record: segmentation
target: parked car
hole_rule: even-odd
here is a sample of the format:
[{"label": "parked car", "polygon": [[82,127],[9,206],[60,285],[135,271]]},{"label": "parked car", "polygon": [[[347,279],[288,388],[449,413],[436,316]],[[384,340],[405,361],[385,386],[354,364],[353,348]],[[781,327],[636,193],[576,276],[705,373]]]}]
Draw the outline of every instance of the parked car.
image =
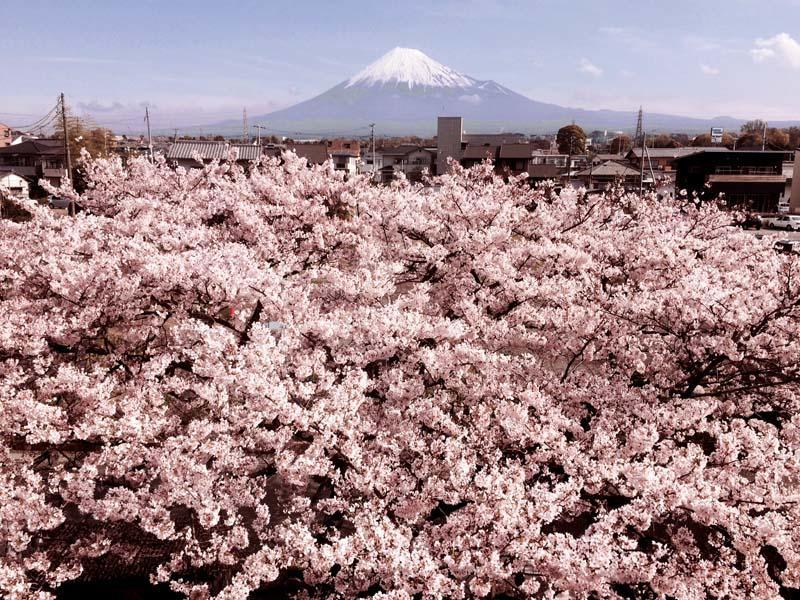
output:
[{"label": "parked car", "polygon": [[763,226],[779,229],[785,229],[791,231],[800,231],[800,215],[782,215],[776,216],[762,217]]},{"label": "parked car", "polygon": [[746,229],[760,229],[763,225],[762,219],[759,215],[755,214],[747,214],[742,221],[738,222],[740,226]]},{"label": "parked car", "polygon": [[800,231],[800,215],[782,215],[774,222],[773,226],[779,229],[785,229],[791,231]]},{"label": "parked car", "polygon": [[48,204],[50,208],[58,208],[63,209],[68,208],[70,202],[68,199],[54,196],[48,196]]},{"label": "parked car", "polygon": [[793,240],[783,239],[775,242],[773,246],[775,250],[783,253],[800,254],[800,240]]}]

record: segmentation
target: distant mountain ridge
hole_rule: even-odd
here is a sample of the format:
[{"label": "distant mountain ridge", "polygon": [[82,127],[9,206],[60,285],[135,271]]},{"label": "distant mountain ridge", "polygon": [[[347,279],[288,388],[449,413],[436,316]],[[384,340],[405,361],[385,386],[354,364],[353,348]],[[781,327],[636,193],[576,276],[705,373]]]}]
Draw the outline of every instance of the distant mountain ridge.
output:
[{"label": "distant mountain ridge", "polygon": [[[254,117],[253,121],[263,122],[269,132],[296,137],[310,136],[366,135],[369,123],[374,123],[380,135],[414,135],[429,136],[435,134],[437,116],[463,116],[466,130],[472,132],[518,131],[526,133],[547,133],[573,121],[588,130],[632,131],[636,122],[636,112],[569,108],[530,99],[491,80],[478,80],[441,64],[417,49],[395,48],[350,78],[317,96],[282,110]],[[705,132],[712,126],[738,130],[744,120],[731,117],[704,119],[663,114],[645,113],[645,127],[649,132],[667,131]],[[227,121],[211,126],[221,133],[242,131],[240,121]]]}]

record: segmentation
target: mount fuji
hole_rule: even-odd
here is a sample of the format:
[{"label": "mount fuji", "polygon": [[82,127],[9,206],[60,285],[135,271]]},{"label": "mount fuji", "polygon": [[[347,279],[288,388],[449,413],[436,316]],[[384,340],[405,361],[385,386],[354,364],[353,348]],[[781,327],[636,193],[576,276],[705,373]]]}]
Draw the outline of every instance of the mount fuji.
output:
[{"label": "mount fuji", "polygon": [[[358,73],[320,95],[282,110],[255,117],[256,121],[265,122],[269,131],[291,136],[364,135],[368,130],[368,124],[374,122],[381,135],[433,135],[437,116],[462,116],[469,131],[491,132],[516,131],[527,133],[552,132],[572,120],[586,129],[630,130],[636,123],[636,111],[586,110],[539,102],[526,97],[491,80],[479,80],[443,65],[416,49],[394,48]],[[646,117],[648,131],[707,131],[711,125],[727,128],[738,128],[743,121],[726,116],[709,120],[648,113]],[[229,121],[218,125],[236,131],[239,126],[238,122]]]}]

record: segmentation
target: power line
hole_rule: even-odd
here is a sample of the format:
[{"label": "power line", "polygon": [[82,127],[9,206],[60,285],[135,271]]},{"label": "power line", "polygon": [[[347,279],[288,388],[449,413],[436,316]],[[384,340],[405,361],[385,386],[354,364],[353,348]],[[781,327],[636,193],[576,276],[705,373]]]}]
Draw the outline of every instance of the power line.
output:
[{"label": "power line", "polygon": [[15,125],[9,126],[13,129],[21,131],[26,131],[43,129],[53,123],[54,120],[58,118],[59,105],[60,99],[44,116],[30,124],[22,125]]}]

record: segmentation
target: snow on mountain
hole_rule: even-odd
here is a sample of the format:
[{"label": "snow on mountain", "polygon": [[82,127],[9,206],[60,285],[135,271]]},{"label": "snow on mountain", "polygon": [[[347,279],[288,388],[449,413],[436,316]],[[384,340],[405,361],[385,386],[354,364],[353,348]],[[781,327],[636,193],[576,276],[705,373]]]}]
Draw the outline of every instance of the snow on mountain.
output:
[{"label": "snow on mountain", "polygon": [[448,88],[459,87],[466,88],[475,84],[476,80],[460,73],[432,59],[419,50],[406,48],[396,47],[358,73],[347,81],[346,87],[361,85],[369,86],[406,83],[410,89],[416,86],[429,87],[444,87]]},{"label": "snow on mountain", "polygon": [[[416,49],[397,47],[385,54],[355,75],[317,96],[282,110],[253,118],[268,125],[272,133],[296,137],[358,136],[367,134],[371,122],[381,135],[431,135],[435,132],[437,116],[463,116],[467,131],[478,132],[517,131],[535,133],[553,132],[566,123],[575,122],[587,129],[632,130],[636,121],[635,107],[628,111],[590,110],[571,108],[535,101],[491,80],[479,80],[445,66]],[[648,131],[707,131],[710,125],[727,128],[738,128],[742,121],[729,118],[709,120],[650,113],[646,115]],[[240,121],[228,121],[217,125],[220,131],[241,131]]]}]

